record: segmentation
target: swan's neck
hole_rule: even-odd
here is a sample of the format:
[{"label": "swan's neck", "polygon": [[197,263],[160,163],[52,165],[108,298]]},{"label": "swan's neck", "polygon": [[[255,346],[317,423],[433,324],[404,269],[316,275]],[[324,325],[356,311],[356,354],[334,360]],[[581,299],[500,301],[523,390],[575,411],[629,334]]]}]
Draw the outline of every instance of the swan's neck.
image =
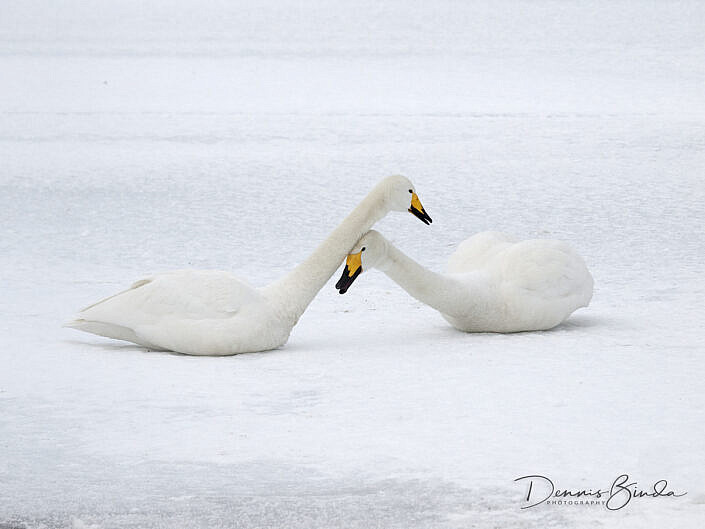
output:
[{"label": "swan's neck", "polygon": [[447,315],[454,316],[464,315],[473,310],[473,305],[481,302],[481,296],[471,284],[451,276],[447,276],[428,270],[399,250],[387,241],[384,256],[376,267],[382,271],[411,295],[418,300]]},{"label": "swan's neck", "polygon": [[360,238],[365,233],[378,221],[385,216],[388,211],[383,190],[379,186],[372,190],[327,238],[319,245],[309,257],[284,277],[264,289],[267,295],[290,317],[296,321],[303,313],[319,291],[336,271],[345,257]]}]

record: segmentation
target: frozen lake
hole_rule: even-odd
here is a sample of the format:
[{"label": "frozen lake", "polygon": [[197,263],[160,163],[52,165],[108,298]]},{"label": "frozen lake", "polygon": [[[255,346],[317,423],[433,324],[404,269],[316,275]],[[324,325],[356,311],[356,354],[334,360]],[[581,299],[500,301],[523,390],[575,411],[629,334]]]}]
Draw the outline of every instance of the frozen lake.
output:
[{"label": "frozen lake", "polygon": [[[3,6],[0,27],[0,528],[313,528],[658,527],[701,528],[705,522],[705,374],[703,257],[705,253],[705,6],[698,2],[585,2],[578,6],[551,2],[385,3],[272,2],[122,2],[98,7],[77,0],[12,2]],[[329,282],[295,328],[287,345],[278,351],[221,358],[197,358],[153,352],[59,327],[74,311],[154,272],[185,267],[231,269],[257,286],[268,283],[304,259],[381,177],[398,172],[411,178],[434,223],[427,227],[409,215],[392,214],[375,227],[423,265],[441,270],[456,245],[475,232],[490,229],[568,241],[583,255],[595,278],[594,302],[553,331],[512,335],[462,334],[378,272],[365,273],[342,298]],[[615,513],[600,506],[542,505],[522,511],[526,488],[513,479],[534,473],[549,476],[563,489],[603,488],[624,472],[646,490],[663,478],[682,498],[637,498]]]}]

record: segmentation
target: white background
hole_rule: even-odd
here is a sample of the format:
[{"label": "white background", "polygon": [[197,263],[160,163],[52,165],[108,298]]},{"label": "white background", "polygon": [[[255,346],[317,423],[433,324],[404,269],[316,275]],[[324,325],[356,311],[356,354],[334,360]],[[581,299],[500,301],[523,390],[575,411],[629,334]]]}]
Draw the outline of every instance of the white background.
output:
[{"label": "white background", "polygon": [[[702,527],[705,520],[705,402],[704,321],[705,7],[701,2],[371,2],[29,1],[2,1],[0,14],[0,522],[32,527],[455,528],[480,527]],[[59,327],[78,309],[157,271],[187,267],[231,269],[257,286],[268,283],[302,260],[382,176],[397,173],[411,177],[434,223],[429,228],[407,214],[392,214],[376,227],[422,264],[440,270],[458,242],[487,229],[568,240],[584,257],[596,280],[594,303],[551,332],[475,336],[454,331],[436,312],[414,300],[379,272],[365,273],[342,298],[328,283],[281,350],[226,358],[195,358],[158,353]],[[606,488],[624,472],[646,489],[662,478],[685,497],[635,500],[617,513],[600,507],[546,506],[520,510],[525,488],[512,481],[523,474],[545,474],[563,488]]]}]

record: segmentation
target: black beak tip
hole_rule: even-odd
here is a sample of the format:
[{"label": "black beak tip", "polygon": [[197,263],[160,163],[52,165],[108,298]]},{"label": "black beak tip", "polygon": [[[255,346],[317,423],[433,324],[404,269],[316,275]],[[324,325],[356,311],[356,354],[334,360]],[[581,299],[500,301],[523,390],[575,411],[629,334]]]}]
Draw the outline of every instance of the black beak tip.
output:
[{"label": "black beak tip", "polygon": [[349,288],[362,271],[362,267],[359,267],[351,277],[349,274],[349,270],[347,266],[346,266],[340,278],[334,287],[339,291],[339,294],[345,294]]},{"label": "black beak tip", "polygon": [[343,286],[345,281],[348,276],[348,266],[346,265],[340,278],[337,282],[335,286],[336,289],[341,289]]},{"label": "black beak tip", "polygon": [[413,207],[411,207],[408,211],[421,220],[424,224],[428,225],[433,222],[432,221],[431,217],[425,211],[421,211]]}]

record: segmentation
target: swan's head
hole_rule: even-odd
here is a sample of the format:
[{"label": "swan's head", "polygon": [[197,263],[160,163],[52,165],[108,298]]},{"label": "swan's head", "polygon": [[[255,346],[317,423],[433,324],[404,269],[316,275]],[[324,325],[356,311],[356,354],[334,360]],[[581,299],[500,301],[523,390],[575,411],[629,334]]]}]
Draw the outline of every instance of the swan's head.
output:
[{"label": "swan's head", "polygon": [[370,230],[360,239],[347,257],[345,266],[342,274],[339,280],[335,285],[340,294],[344,294],[359,275],[363,272],[363,268],[368,269],[376,267],[383,259],[386,253],[386,249],[387,241],[380,233],[374,230]]},{"label": "swan's head", "polygon": [[415,188],[409,179],[403,176],[397,175],[386,178],[383,182],[383,187],[390,210],[395,211],[408,211],[414,215],[427,225],[431,223],[432,219],[425,211],[416,193]]}]

